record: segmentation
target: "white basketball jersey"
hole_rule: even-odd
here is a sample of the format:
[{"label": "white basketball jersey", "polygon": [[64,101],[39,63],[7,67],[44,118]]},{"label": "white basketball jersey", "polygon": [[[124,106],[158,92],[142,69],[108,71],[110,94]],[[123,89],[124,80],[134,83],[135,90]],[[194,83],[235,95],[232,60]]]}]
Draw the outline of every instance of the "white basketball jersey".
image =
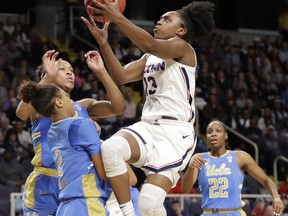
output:
[{"label": "white basketball jersey", "polygon": [[174,117],[181,121],[189,122],[194,125],[195,117],[195,79],[196,67],[193,67],[182,64],[172,59],[162,59],[153,55],[148,55],[143,77],[144,93],[146,96],[146,101],[143,108],[142,115],[142,120],[146,119],[150,120],[156,119],[164,115]]}]

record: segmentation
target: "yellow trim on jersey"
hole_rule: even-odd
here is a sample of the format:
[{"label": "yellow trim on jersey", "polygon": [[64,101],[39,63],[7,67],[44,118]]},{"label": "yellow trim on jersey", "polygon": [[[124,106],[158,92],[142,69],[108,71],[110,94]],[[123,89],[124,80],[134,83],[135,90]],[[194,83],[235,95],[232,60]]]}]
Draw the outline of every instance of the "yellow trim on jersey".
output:
[{"label": "yellow trim on jersey", "polygon": [[91,216],[97,215],[98,216],[106,216],[106,212],[104,207],[102,203],[100,202],[98,198],[88,198],[86,199],[88,215]]},{"label": "yellow trim on jersey", "polygon": [[206,214],[221,214],[233,212],[238,211],[240,212],[242,216],[246,215],[246,214],[243,210],[242,208],[238,208],[234,209],[207,209],[203,210],[203,213]]},{"label": "yellow trim on jersey", "polygon": [[42,167],[35,167],[34,170],[36,173],[41,174],[52,177],[58,177],[57,172],[55,169],[53,169]]},{"label": "yellow trim on jersey", "polygon": [[41,166],[42,164],[41,165],[42,151],[42,145],[40,142],[39,144],[35,146],[35,154],[31,162],[32,165],[37,166]]},{"label": "yellow trim on jersey", "polygon": [[78,112],[75,112],[73,116],[73,118],[75,118],[79,117]]},{"label": "yellow trim on jersey", "polygon": [[33,134],[32,134],[31,138],[32,136],[32,140],[34,140],[40,137],[41,137],[41,132],[37,132]]},{"label": "yellow trim on jersey", "polygon": [[26,207],[29,208],[30,208],[35,206],[34,195],[34,191],[37,179],[37,178],[39,174],[35,172],[32,172],[28,177],[26,181],[25,197],[24,202]]},{"label": "yellow trim on jersey", "polygon": [[105,209],[104,208],[100,201],[95,197],[101,197],[101,194],[99,190],[97,189],[96,182],[95,178],[96,178],[95,174],[92,173],[87,175],[82,176],[82,184],[84,197],[87,198],[87,207],[88,215],[98,215],[102,216],[106,215]]},{"label": "yellow trim on jersey", "polygon": [[82,184],[84,196],[85,198],[94,197],[101,197],[101,195],[100,191],[97,189],[96,182],[95,178],[96,180],[95,174],[91,173],[90,174],[82,176]]},{"label": "yellow trim on jersey", "polygon": [[[227,155],[230,151],[231,150],[227,150],[224,154],[219,157],[222,157],[223,157]],[[214,158],[218,158],[218,157],[214,157],[215,156],[211,155],[211,152],[208,152],[209,156],[210,156]]]},{"label": "yellow trim on jersey", "polygon": [[78,114],[76,111],[73,116],[74,117],[69,117],[61,119],[57,121],[52,122],[52,125],[56,125],[64,121],[68,120],[72,118],[78,118]]}]

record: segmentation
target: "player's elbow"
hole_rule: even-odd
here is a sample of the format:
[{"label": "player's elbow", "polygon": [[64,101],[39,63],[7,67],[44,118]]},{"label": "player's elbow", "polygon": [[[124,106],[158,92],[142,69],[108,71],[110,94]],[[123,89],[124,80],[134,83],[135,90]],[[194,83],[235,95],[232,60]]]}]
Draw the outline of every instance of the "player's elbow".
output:
[{"label": "player's elbow", "polygon": [[98,174],[100,178],[100,179],[104,180],[108,180],[107,176],[106,176],[105,172],[98,172]]},{"label": "player's elbow", "polygon": [[113,110],[115,115],[119,115],[123,114],[126,110],[126,105],[124,101],[122,101],[124,102],[113,108]]}]

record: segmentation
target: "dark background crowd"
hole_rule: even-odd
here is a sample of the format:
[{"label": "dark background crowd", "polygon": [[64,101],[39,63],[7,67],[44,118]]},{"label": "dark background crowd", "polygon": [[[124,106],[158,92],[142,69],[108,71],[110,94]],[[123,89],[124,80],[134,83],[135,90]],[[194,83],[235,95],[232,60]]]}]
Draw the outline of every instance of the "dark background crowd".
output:
[{"label": "dark background crowd", "polygon": [[[241,37],[237,43],[231,35],[227,35],[219,31],[213,34],[209,43],[204,46],[193,44],[198,60],[196,87],[196,104],[198,115],[196,126],[198,138],[197,152],[206,151],[208,148],[205,141],[205,129],[209,121],[216,118],[222,121],[230,128],[256,143],[260,153],[259,164],[273,179],[273,163],[276,158],[281,155],[288,158],[288,35],[283,27],[280,35],[276,36],[256,35],[251,42]],[[15,112],[18,104],[17,91],[21,81],[34,79],[36,67],[41,64],[42,55],[48,50],[52,49],[60,51],[60,57],[70,62],[74,69],[75,77],[75,89],[70,93],[73,100],[90,97],[99,100],[107,99],[107,95],[101,83],[93,76],[86,63],[84,55],[89,49],[87,46],[71,42],[70,46],[71,50],[61,50],[61,44],[49,35],[42,35],[35,26],[28,24],[26,15],[20,14],[15,21],[8,16],[0,22],[0,188],[0,197],[5,188],[18,193],[32,169],[31,160],[34,155],[30,130],[30,121],[25,122],[16,117]],[[122,127],[132,124],[140,119],[144,99],[141,81],[121,86],[127,106],[125,114],[109,118],[96,120],[102,128],[101,138],[106,139]],[[141,51],[136,47],[112,25],[110,29],[110,43],[116,55],[123,65],[141,57]],[[182,211],[179,199],[167,199],[166,205],[170,215],[198,215],[199,199],[189,199],[185,201],[186,211]],[[288,213],[288,169],[287,163],[280,161],[277,167],[279,180],[279,191],[286,205],[285,213]],[[250,214],[256,216],[269,216],[269,200],[260,199],[252,200],[247,199],[248,207],[246,211]],[[229,133],[229,144],[232,149],[243,149],[255,158],[255,149],[233,134]],[[265,194],[263,187],[247,175],[243,189],[244,194]],[[77,33],[94,43],[87,29],[83,28]],[[181,193],[181,179],[178,184],[170,193]],[[190,193],[199,193],[198,188],[194,188]],[[139,171],[139,178],[144,177]]]}]

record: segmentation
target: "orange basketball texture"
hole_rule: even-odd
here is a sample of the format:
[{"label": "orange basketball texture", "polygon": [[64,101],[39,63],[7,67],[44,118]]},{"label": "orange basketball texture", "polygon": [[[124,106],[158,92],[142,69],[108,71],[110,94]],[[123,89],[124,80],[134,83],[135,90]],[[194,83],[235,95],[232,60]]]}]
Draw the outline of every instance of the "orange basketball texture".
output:
[{"label": "orange basketball texture", "polygon": [[[121,13],[123,13],[125,9],[126,5],[126,0],[119,0],[119,9]],[[95,20],[99,22],[107,22],[110,20],[108,20],[103,17],[97,16],[95,17],[94,15]],[[84,0],[84,3],[85,7],[86,7],[91,4],[91,1],[89,0]],[[97,2],[102,3],[103,3],[103,0],[96,0]],[[114,0],[109,0],[109,2],[114,2]]]}]

